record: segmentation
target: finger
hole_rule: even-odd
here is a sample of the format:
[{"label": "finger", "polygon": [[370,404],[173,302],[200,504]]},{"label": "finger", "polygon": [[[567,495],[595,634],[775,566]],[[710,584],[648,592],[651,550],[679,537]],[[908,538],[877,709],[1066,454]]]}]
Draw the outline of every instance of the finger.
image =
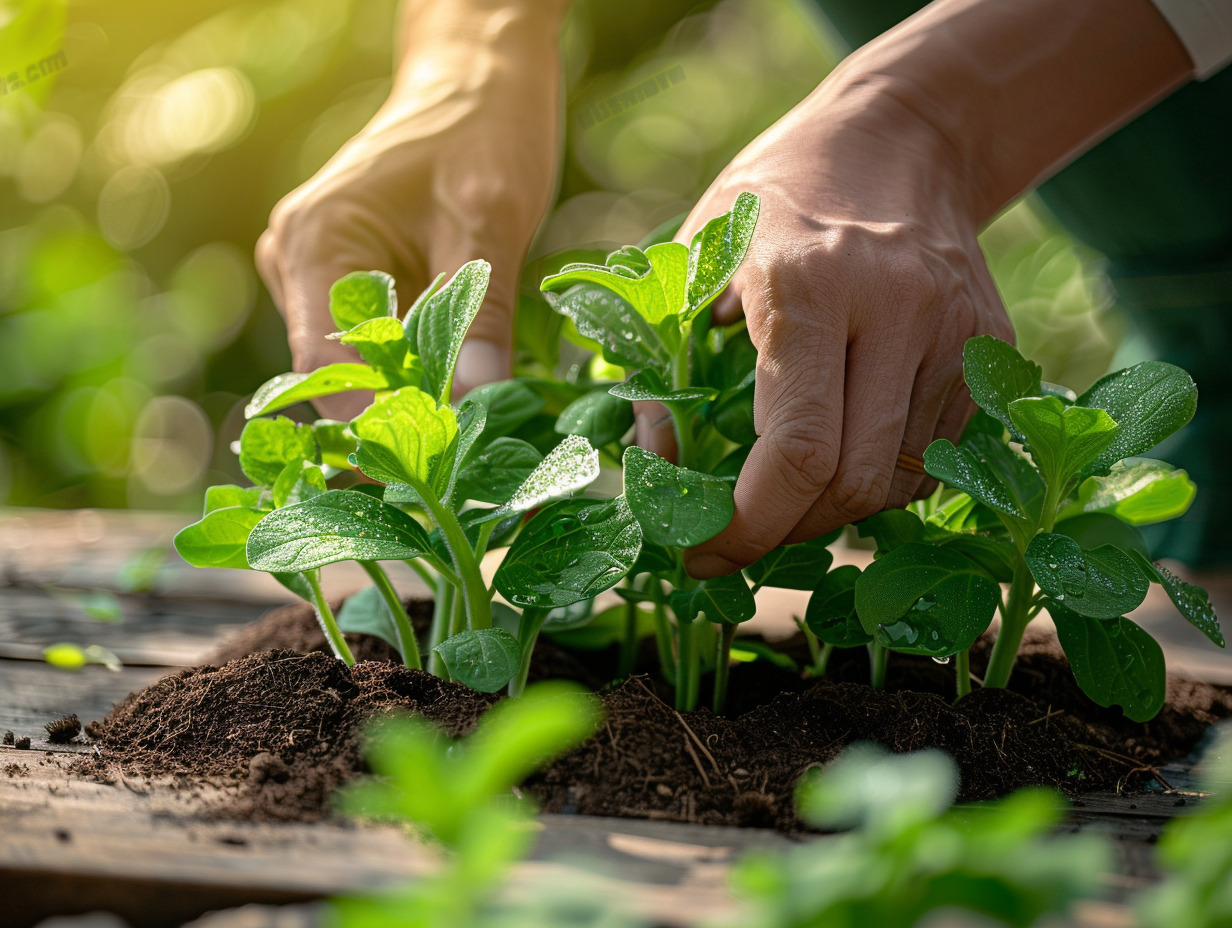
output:
[{"label": "finger", "polygon": [[656,402],[635,402],[633,406],[635,417],[635,439],[637,445],[673,463],[677,461],[678,449],[673,420],[666,406]]},{"label": "finger", "polygon": [[278,261],[276,240],[272,231],[267,229],[259,237],[254,252],[254,257],[257,270],[270,293],[277,309],[285,318],[284,301],[284,292],[281,268]]},{"label": "finger", "polygon": [[[883,327],[856,336],[847,349],[841,446],[838,461],[832,480],[782,541],[789,544],[807,540],[885,509],[905,434],[912,393],[919,362],[911,353],[915,350],[899,330]],[[929,430],[935,422],[935,412]]]},{"label": "finger", "polygon": [[[925,358],[916,376],[900,452],[922,463],[924,451],[935,438],[944,437],[939,432],[939,423],[962,386],[962,372],[961,357],[947,350],[932,350]],[[936,481],[913,469],[899,466],[895,468],[885,508],[901,508],[912,500],[931,493]]]},{"label": "finger", "polygon": [[846,362],[845,333],[829,323],[813,318],[783,320],[781,309],[777,317],[760,292],[762,306],[750,307],[750,314],[766,321],[754,335],[760,349],[754,399],[754,415],[760,436],[741,471],[735,491],[735,512],[730,524],[721,534],[686,553],[686,568],[697,578],[722,576],[747,565],[778,544],[821,495],[832,478],[837,462],[844,415],[843,385]]},{"label": "finger", "polygon": [[715,324],[722,325],[731,325],[743,317],[743,308],[741,303],[740,290],[737,280],[734,278],[712,304],[712,318]]}]

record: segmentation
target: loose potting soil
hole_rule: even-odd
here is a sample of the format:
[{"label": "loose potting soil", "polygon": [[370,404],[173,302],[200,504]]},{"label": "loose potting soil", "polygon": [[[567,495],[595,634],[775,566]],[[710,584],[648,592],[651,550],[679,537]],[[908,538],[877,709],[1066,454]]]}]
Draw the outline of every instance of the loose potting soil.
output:
[{"label": "loose potting soil", "polygon": [[[1165,709],[1150,723],[1130,723],[1118,710],[1096,707],[1079,690],[1054,639],[1028,638],[1007,691],[979,689],[954,705],[952,669],[925,659],[891,656],[887,691],[869,689],[864,651],[836,652],[827,677],[811,682],[761,661],[732,668],[732,706],[726,718],[705,710],[677,713],[648,675],[637,675],[600,694],[606,719],[596,736],[531,777],[523,786],[547,811],[798,829],[791,796],[802,773],[831,759],[848,743],[872,740],[900,752],[938,746],[956,757],[962,775],[960,800],[991,798],[1030,784],[1052,785],[1073,796],[1088,790],[1139,789],[1158,775],[1157,765],[1188,753],[1209,724],[1232,713],[1232,694],[1227,689],[1171,679]],[[383,712],[420,712],[453,736],[466,734],[497,699],[392,662],[389,647],[375,640],[353,642],[365,659],[350,669],[327,653],[310,608],[288,607],[269,614],[220,653],[218,663],[169,675],[117,705],[105,719],[88,727],[99,753],[85,761],[96,776],[185,775],[223,784],[210,813],[224,818],[315,821],[330,814],[329,794],[363,771],[362,732],[366,719]],[[545,641],[537,650],[532,676],[572,676],[592,685],[611,676],[612,656],[598,653],[589,664]],[[984,639],[972,650],[972,671],[981,675],[991,643]],[[418,626],[426,624],[426,612],[411,609]]]}]

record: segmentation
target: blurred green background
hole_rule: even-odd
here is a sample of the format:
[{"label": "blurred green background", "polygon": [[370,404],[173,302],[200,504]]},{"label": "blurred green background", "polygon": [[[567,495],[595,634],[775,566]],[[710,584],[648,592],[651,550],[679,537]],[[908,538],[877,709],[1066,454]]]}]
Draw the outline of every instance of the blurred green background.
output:
[{"label": "blurred green background", "polygon": [[[273,203],[316,171],[376,110],[388,89],[395,0],[212,0],[183,6],[131,2],[0,0],[0,317],[0,505],[198,509],[203,487],[238,478],[228,444],[239,434],[245,395],[289,364],[282,323],[252,268],[251,251]],[[566,31],[568,127],[560,194],[530,258],[580,244],[625,244],[687,209],[734,153],[814,87],[840,57],[812,6],[787,0],[726,0],[701,4],[679,0],[575,0]],[[1026,353],[1044,364],[1046,378],[1080,389],[1106,371],[1125,330],[1091,254],[1078,250],[1030,201],[1012,208],[987,230],[982,241]],[[666,71],[673,86],[626,111],[604,117],[602,100]]]}]

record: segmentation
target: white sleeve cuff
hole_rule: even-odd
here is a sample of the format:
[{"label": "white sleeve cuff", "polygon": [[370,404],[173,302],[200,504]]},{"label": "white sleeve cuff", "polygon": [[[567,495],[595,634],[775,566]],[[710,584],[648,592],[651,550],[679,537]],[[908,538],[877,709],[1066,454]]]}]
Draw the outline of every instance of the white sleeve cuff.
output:
[{"label": "white sleeve cuff", "polygon": [[1210,77],[1232,59],[1232,0],[1151,0],[1175,32],[1195,64],[1195,77],[1200,80]]}]

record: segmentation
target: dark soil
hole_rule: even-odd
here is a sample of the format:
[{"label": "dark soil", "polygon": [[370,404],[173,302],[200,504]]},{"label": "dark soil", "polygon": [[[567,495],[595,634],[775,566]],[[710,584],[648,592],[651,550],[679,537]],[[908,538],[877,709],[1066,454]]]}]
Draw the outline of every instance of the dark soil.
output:
[{"label": "dark soil", "polygon": [[[731,690],[738,698],[730,717],[720,719],[704,709],[680,715],[665,703],[648,676],[635,676],[601,695],[606,715],[602,730],[590,741],[536,774],[525,785],[546,811],[798,829],[790,797],[803,772],[829,761],[848,743],[875,740],[899,752],[937,746],[956,756],[962,773],[961,800],[988,799],[1027,784],[1050,784],[1072,795],[1091,790],[1140,789],[1156,775],[1155,766],[1188,753],[1209,724],[1232,713],[1232,694],[1227,689],[1172,679],[1167,707],[1151,723],[1131,723],[1117,710],[1099,709],[1081,694],[1055,642],[1036,638],[1025,645],[1009,691],[980,690],[952,705],[953,670],[924,659],[891,656],[889,692],[871,691],[863,652],[837,652],[828,678],[808,682],[761,661],[733,668]],[[189,775],[227,785],[213,814],[257,820],[315,820],[329,814],[328,796],[337,786],[363,771],[360,731],[367,717],[393,711],[422,713],[454,736],[466,733],[497,699],[384,660],[363,662],[350,669],[328,655],[286,648],[315,649],[325,645],[309,610],[289,606],[244,632],[244,642],[223,658],[263,641],[282,648],[167,676],[119,704],[106,719],[87,728],[99,751],[86,761],[96,775]],[[594,655],[590,670],[577,657],[544,641],[534,675],[571,676],[592,684],[610,673],[611,654]],[[972,650],[972,671],[979,677],[987,658],[987,641]],[[356,642],[360,653],[373,657],[370,642]]]}]

